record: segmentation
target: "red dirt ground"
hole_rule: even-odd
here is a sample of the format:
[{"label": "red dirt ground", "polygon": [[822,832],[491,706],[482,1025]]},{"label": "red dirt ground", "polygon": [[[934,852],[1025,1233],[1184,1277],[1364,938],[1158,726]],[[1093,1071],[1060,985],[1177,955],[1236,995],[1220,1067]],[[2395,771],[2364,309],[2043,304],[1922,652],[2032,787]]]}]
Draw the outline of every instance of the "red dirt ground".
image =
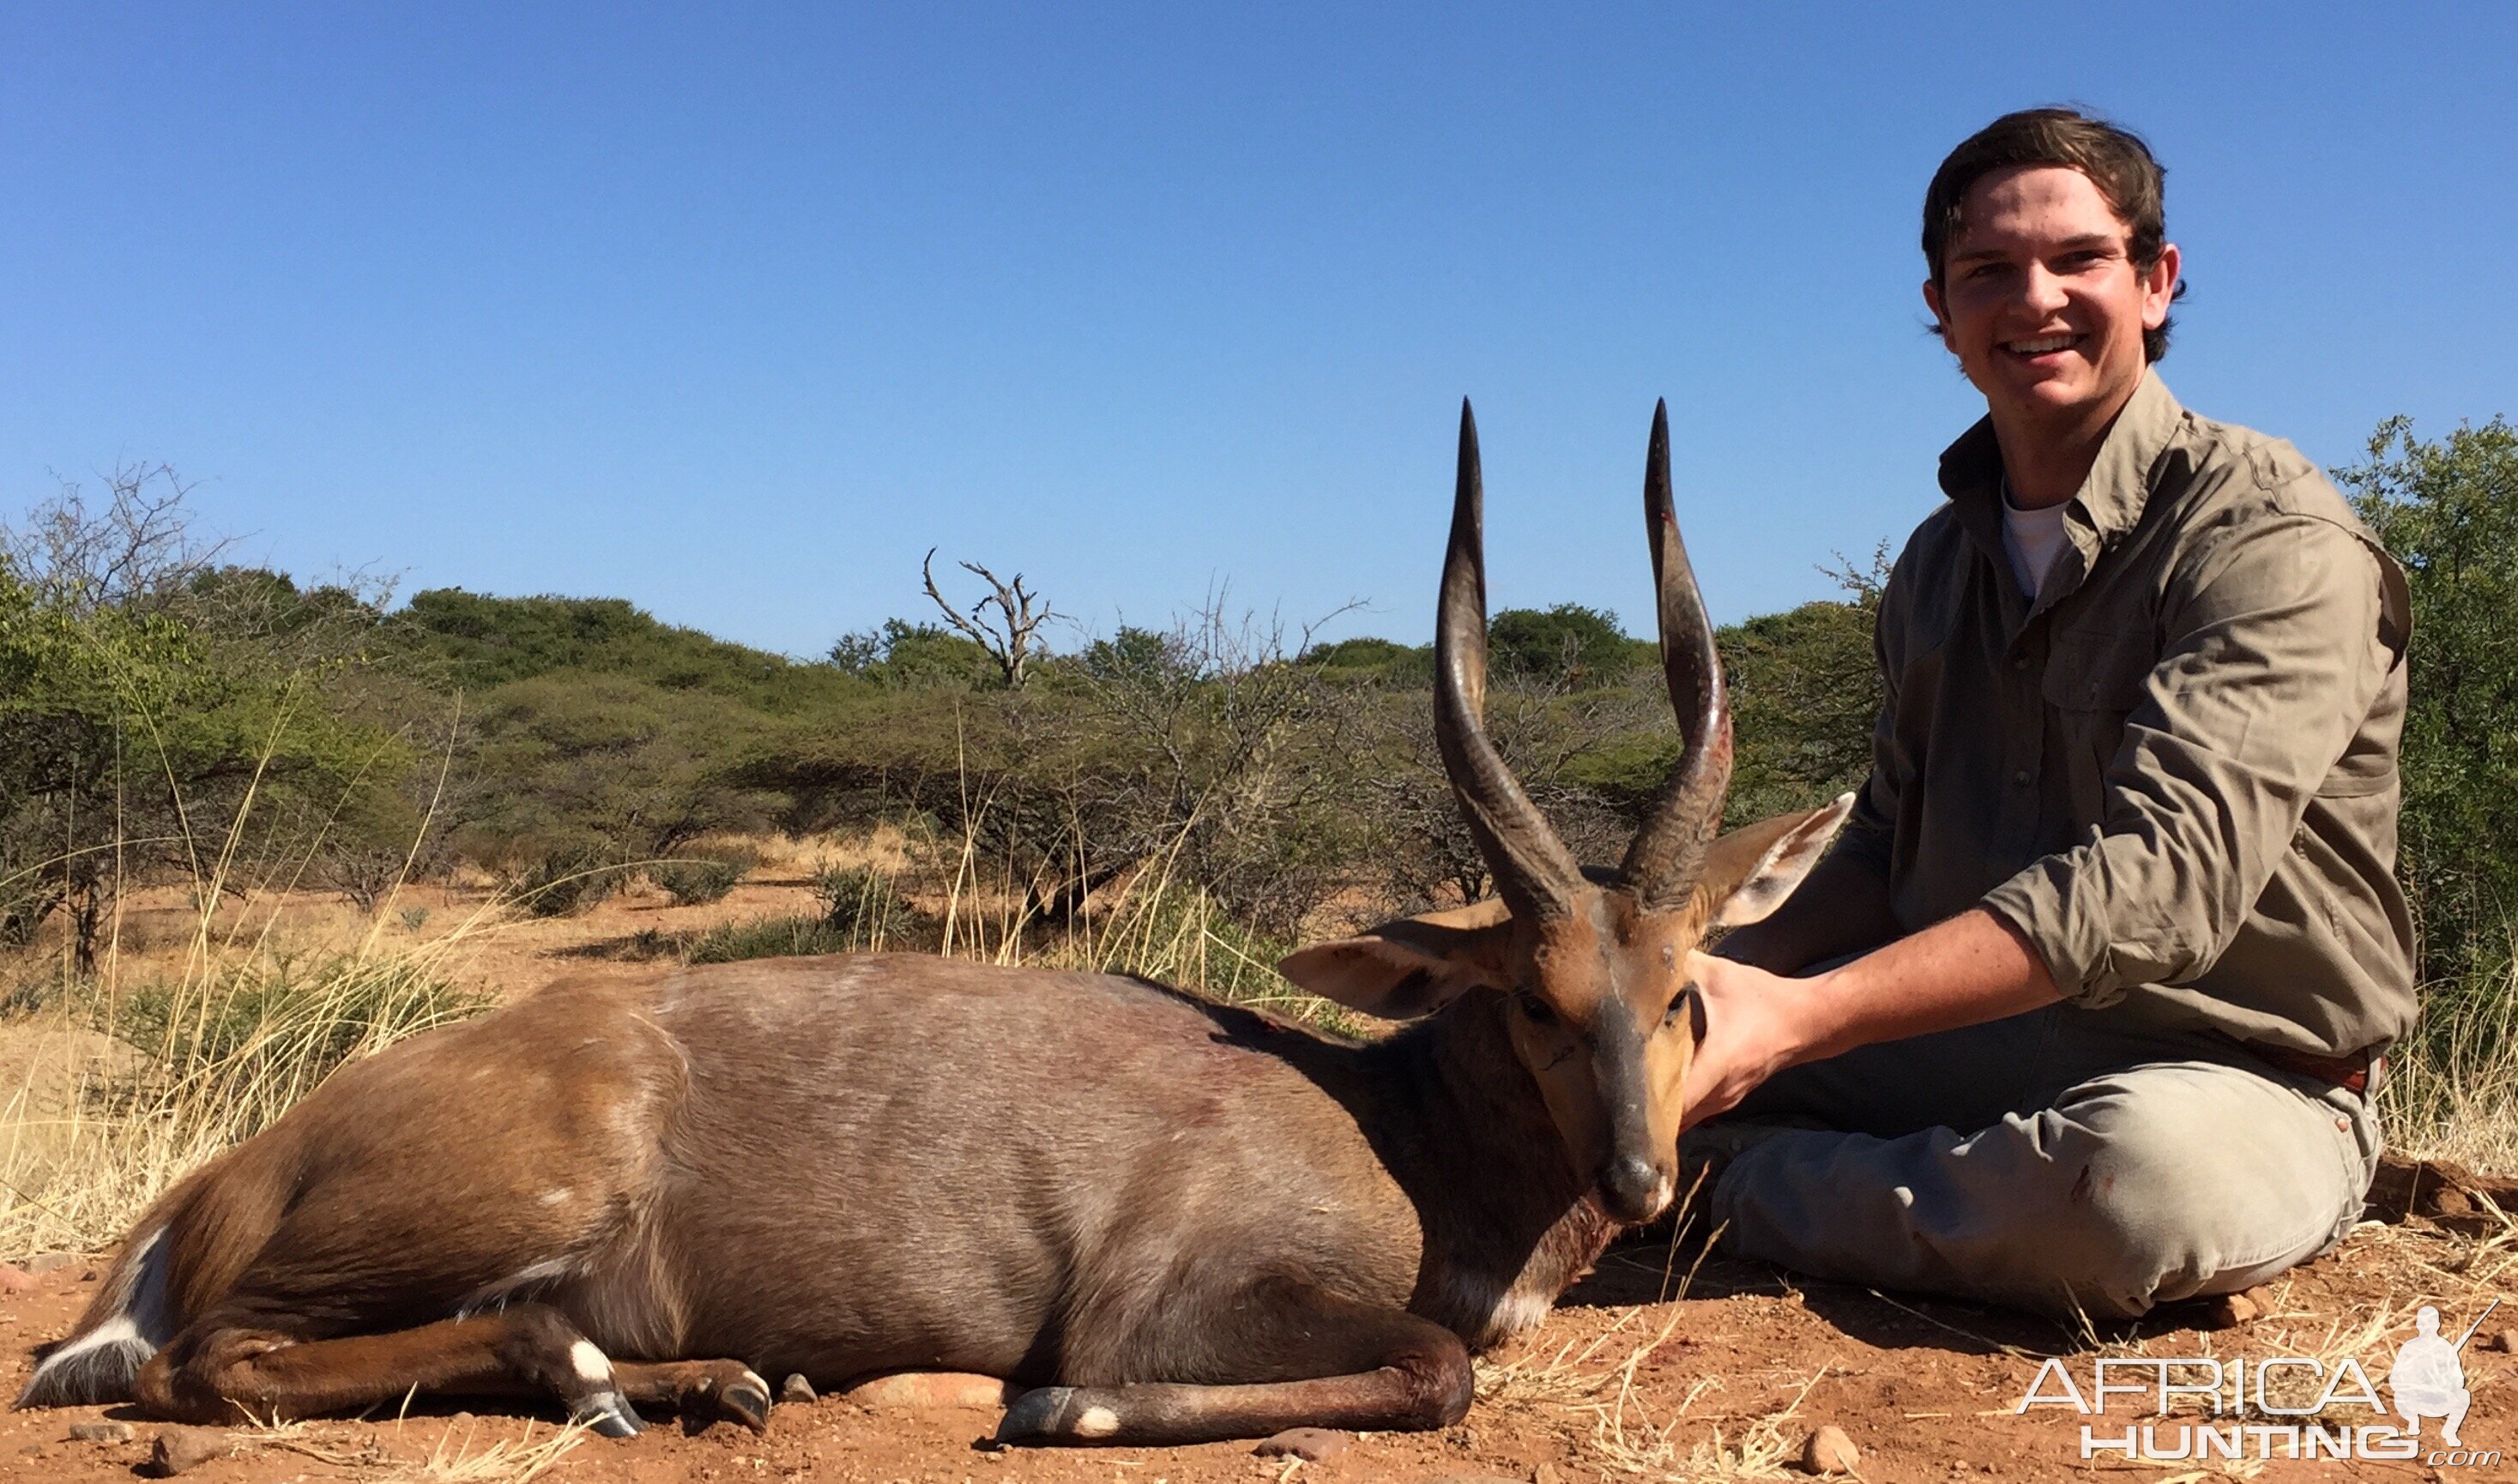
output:
[{"label": "red dirt ground", "polygon": [[[1258,1459],[1247,1442],[1180,1449],[998,1453],[981,1448],[995,1414],[974,1409],[871,1412],[837,1398],[776,1410],[765,1437],[723,1422],[690,1436],[666,1418],[628,1443],[587,1437],[540,1477],[569,1484],[689,1484],[716,1480],[955,1481],[1122,1484],[1487,1480],[1572,1484],[1608,1480],[1759,1476],[1795,1471],[1803,1437],[1821,1421],[1841,1425],[1860,1448],[1859,1477],[1873,1482],[2125,1477],[2156,1481],[2217,1477],[2227,1465],[2085,1463],[2077,1458],[2081,1419],[2065,1407],[2015,1414],[2045,1354],[2061,1354],[2085,1390],[2095,1351],[2053,1325],[1974,1306],[1884,1297],[1719,1259],[1703,1263],[1682,1301],[1656,1301],[1684,1279],[1685,1256],[1661,1245],[1618,1247],[1519,1355],[1485,1369],[1480,1401],[1463,1426],[1434,1434],[1367,1436],[1324,1463]],[[2261,1290],[2268,1312],[2236,1327],[2198,1332],[2213,1318],[2194,1305],[2106,1340],[2106,1355],[2331,1355],[2340,1336],[2378,1382],[2419,1301],[2436,1302],[2454,1332],[2501,1294],[2514,1233],[2496,1220],[2488,1235],[2457,1235],[2418,1218],[2365,1226],[2341,1251]],[[548,1438],[550,1420],[442,1411],[395,1421],[330,1421],[231,1434],[238,1452],[184,1475],[206,1483],[467,1477],[453,1465],[470,1457],[486,1481],[515,1478],[478,1461],[495,1443]],[[156,1426],[135,1417],[131,1442],[68,1441],[70,1423],[132,1415],[119,1408],[0,1414],[0,1480],[107,1481],[133,1477]],[[0,1386],[22,1384],[32,1343],[64,1332],[94,1285],[92,1266],[71,1263],[0,1299]],[[2518,1451],[2518,1357],[2496,1351],[2508,1303],[2463,1356],[2473,1404],[2462,1439],[2470,1447]],[[2277,1460],[2233,1470],[2263,1479],[2506,1479],[2518,1467]],[[2116,1400],[2103,1432],[2149,1420],[2149,1407]],[[2382,1419],[2348,1404],[2330,1416],[2361,1424]]]}]

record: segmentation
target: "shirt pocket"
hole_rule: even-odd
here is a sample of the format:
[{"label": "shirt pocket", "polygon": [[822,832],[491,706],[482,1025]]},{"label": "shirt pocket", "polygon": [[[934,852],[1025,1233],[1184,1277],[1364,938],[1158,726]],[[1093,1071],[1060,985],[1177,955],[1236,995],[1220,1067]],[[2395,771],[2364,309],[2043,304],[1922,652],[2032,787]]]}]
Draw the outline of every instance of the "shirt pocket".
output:
[{"label": "shirt pocket", "polygon": [[2098,629],[2058,630],[2053,639],[2042,680],[2042,691],[2076,827],[2085,829],[2104,823],[2106,778],[2122,743],[2127,716],[2143,702],[2146,682],[2157,659],[2149,634]]}]

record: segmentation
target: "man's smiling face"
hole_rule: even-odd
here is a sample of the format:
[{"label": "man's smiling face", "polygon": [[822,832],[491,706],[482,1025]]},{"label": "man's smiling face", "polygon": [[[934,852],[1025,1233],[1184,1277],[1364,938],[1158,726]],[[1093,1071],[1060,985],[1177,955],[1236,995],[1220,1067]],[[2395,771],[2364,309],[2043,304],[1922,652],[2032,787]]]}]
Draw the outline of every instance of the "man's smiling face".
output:
[{"label": "man's smiling face", "polygon": [[2129,397],[2145,371],[2144,331],[2164,324],[2177,281],[2178,249],[2168,244],[2148,271],[2136,268],[2128,253],[2128,229],[2088,176],[2067,166],[2035,165],[1992,171],[1968,189],[1961,214],[1964,225],[1947,245],[1939,283],[1925,284],[1925,297],[1941,324],[1945,343],[1986,400],[1999,425],[2077,424],[2112,416]]}]

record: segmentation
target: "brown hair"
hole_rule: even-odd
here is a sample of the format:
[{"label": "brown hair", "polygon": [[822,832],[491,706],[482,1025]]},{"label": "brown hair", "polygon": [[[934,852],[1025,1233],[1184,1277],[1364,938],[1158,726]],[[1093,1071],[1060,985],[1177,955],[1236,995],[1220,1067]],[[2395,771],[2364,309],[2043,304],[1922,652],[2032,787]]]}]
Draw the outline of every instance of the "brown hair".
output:
[{"label": "brown hair", "polygon": [[[2137,271],[2146,272],[2157,264],[2165,244],[2163,169],[2140,136],[2108,121],[2066,108],[2042,108],[2006,113],[1961,143],[1941,163],[1928,189],[1923,217],[1922,243],[1933,286],[1942,285],[1945,251],[1963,228],[1963,202],[1974,183],[1996,170],[2026,165],[2054,165],[2076,169],[2088,177],[2128,230],[2128,254]],[[2147,361],[2156,362],[2165,355],[2173,322],[2165,321],[2144,334]],[[2170,297],[2182,298],[2187,288],[2181,277]]]}]

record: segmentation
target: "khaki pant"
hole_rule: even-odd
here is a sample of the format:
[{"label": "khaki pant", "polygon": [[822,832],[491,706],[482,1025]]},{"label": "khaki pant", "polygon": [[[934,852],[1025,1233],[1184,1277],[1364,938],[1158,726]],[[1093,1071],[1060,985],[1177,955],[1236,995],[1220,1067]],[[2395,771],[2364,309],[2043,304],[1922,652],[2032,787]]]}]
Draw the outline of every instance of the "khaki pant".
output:
[{"label": "khaki pant", "polygon": [[[2266,1066],[2233,1043],[2110,1027],[2101,1014],[2060,1005],[1986,1025],[1868,1047],[1777,1074],[1733,1113],[1684,1137],[1683,1154],[1736,1151],[1710,1195],[1723,1248],[1831,1280],[1988,1300],[2068,1317],[2129,1319],[2163,1301],[2240,1290],[2334,1246],[2358,1220],[2381,1145],[2369,1098]],[[1825,1126],[1763,1133],[1757,1120],[1809,1120]]]}]

